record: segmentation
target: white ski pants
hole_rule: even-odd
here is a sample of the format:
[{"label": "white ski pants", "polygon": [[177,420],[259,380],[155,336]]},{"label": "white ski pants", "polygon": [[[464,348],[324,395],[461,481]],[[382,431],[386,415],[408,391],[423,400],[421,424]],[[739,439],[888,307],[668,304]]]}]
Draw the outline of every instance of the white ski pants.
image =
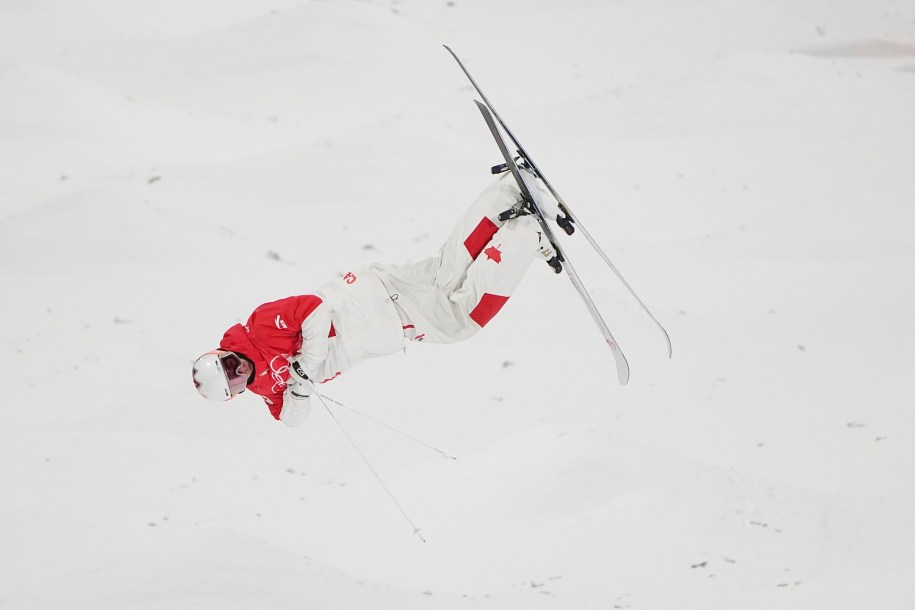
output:
[{"label": "white ski pants", "polygon": [[436,256],[416,263],[398,266],[384,266],[374,269],[387,289],[403,324],[405,337],[410,340],[449,343],[465,340],[484,327],[502,308],[520,282],[545,240],[534,217],[527,215],[501,221],[498,215],[510,208],[521,199],[520,191],[510,174],[506,173],[489,185],[460,219]]}]

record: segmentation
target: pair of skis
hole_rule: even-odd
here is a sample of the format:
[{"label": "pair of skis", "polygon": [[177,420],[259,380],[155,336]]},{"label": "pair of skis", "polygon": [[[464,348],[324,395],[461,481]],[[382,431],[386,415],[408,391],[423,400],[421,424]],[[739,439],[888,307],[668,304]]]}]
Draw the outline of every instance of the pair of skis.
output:
[{"label": "pair of skis", "polygon": [[[628,362],[594,302],[564,250],[557,241],[541,207],[532,195],[532,189],[524,180],[539,178],[556,202],[561,213],[556,217],[556,223],[567,235],[572,235],[577,228],[581,233],[654,322],[663,335],[667,346],[668,357],[672,357],[672,347],[668,333],[643,302],[558,193],[535,164],[533,160],[496,111],[463,63],[449,46],[445,45],[484,102],[475,101],[506,162],[493,168],[494,173],[506,170],[510,171],[517,182],[527,207],[533,211],[543,231],[556,251],[558,260],[549,262],[557,273],[564,269],[611,350],[615,360],[619,381],[623,386],[628,382],[630,374]],[[505,139],[500,131],[499,125],[512,143],[518,157],[511,153]]]}]

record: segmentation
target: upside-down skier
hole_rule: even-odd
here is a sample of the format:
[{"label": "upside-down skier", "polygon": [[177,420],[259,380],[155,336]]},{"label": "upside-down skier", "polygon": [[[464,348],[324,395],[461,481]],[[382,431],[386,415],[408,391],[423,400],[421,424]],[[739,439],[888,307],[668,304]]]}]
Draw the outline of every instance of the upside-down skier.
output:
[{"label": "upside-down skier", "polygon": [[211,400],[229,400],[247,389],[263,398],[274,418],[295,427],[308,417],[316,384],[327,383],[365,359],[401,352],[409,341],[451,343],[467,339],[487,325],[514,292],[535,257],[542,256],[554,265],[556,254],[534,216],[529,214],[518,185],[507,172],[490,184],[463,215],[436,256],[406,265],[377,264],[350,272],[326,284],[313,293],[281,299],[258,306],[244,325],[236,324],[226,331],[217,349],[201,355],[193,364],[193,380],[200,394]]}]

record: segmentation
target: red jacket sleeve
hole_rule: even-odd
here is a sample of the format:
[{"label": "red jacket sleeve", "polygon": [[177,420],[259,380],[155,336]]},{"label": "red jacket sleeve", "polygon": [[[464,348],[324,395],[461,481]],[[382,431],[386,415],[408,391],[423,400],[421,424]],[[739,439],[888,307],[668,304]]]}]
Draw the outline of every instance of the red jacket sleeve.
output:
[{"label": "red jacket sleeve", "polygon": [[319,297],[311,295],[289,297],[264,304],[255,309],[251,315],[246,325],[250,334],[259,344],[259,348],[265,351],[290,355],[296,353],[301,347],[301,330],[303,321],[323,302]]}]

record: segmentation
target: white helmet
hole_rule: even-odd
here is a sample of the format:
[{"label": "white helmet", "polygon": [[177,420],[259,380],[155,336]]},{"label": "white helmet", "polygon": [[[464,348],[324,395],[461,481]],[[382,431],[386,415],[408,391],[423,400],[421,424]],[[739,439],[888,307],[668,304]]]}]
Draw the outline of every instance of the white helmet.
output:
[{"label": "white helmet", "polygon": [[242,358],[233,352],[224,350],[216,350],[206,353],[199,357],[193,364],[193,380],[198,391],[204,398],[222,401],[228,400],[245,390],[249,376],[238,371]]}]

